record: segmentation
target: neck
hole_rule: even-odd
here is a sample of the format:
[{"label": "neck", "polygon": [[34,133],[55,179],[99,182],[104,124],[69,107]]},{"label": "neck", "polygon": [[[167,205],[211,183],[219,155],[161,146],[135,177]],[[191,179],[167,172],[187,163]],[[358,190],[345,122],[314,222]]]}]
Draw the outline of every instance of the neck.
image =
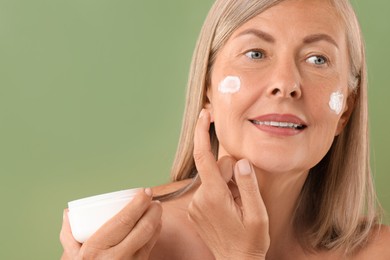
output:
[{"label": "neck", "polygon": [[304,183],[307,177],[308,172],[271,173],[255,168],[261,194],[267,209],[267,211],[269,218],[269,231],[271,243],[267,256],[268,259],[284,259],[281,254],[299,249],[293,228],[293,216],[298,198]]}]

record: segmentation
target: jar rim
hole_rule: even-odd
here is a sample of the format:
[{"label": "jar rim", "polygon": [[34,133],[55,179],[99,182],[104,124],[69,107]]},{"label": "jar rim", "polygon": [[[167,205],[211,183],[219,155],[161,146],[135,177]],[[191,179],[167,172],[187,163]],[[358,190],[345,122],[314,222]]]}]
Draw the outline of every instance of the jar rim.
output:
[{"label": "jar rim", "polygon": [[135,194],[142,188],[132,188],[134,189],[129,189],[112,192],[96,195],[87,197],[80,199],[75,200],[68,202],[68,209],[71,210],[71,209],[88,205],[99,202],[102,202],[110,200],[115,200],[123,198],[130,198],[135,196]]}]

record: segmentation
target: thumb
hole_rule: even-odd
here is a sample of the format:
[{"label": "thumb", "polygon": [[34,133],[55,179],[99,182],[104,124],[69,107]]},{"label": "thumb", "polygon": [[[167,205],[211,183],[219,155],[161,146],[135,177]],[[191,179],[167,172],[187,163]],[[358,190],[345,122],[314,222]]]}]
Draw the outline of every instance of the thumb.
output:
[{"label": "thumb", "polygon": [[260,193],[259,187],[255,173],[253,167],[250,162],[246,159],[242,159],[236,163],[234,172],[235,176],[236,183],[241,197],[242,205],[242,211],[244,220],[255,220],[253,219],[261,220],[261,219],[268,223],[268,217],[265,205]]}]

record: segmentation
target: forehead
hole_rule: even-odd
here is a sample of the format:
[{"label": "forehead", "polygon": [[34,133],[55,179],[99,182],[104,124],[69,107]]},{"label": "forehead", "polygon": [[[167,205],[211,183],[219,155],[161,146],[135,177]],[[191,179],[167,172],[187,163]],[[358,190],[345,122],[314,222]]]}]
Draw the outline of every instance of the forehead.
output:
[{"label": "forehead", "polygon": [[328,34],[334,38],[343,41],[345,37],[345,26],[338,12],[329,0],[285,0],[259,14],[242,25],[233,33],[233,36],[249,28],[256,28],[264,30],[270,30],[273,32],[280,32],[281,36],[292,37],[299,37],[300,35],[315,34],[321,33]]}]

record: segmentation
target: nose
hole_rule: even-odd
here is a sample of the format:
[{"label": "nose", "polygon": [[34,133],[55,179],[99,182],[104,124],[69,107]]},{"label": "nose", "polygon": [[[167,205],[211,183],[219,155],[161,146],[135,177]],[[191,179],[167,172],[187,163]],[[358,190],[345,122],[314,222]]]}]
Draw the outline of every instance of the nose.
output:
[{"label": "nose", "polygon": [[291,61],[292,62],[282,62],[273,67],[273,72],[269,75],[270,79],[269,84],[267,91],[268,96],[272,97],[287,98],[299,99],[302,95],[301,86],[300,74],[295,62]]}]

